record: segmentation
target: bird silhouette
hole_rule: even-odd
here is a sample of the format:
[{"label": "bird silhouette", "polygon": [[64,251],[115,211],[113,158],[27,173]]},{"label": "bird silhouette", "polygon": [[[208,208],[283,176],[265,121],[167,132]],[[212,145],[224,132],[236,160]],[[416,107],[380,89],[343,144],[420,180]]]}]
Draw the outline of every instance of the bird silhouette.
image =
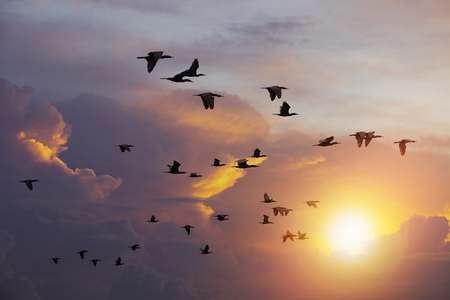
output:
[{"label": "bird silhouette", "polygon": [[88,252],[87,250],[82,250],[79,252],[76,253],[79,254],[82,260],[83,258],[84,260],[84,254]]},{"label": "bird silhouette", "polygon": [[213,252],[209,252],[209,247],[207,244],[204,249],[200,249],[202,252],[199,254],[209,254]]},{"label": "bird silhouette", "polygon": [[263,215],[263,222],[258,222],[261,224],[273,224],[273,222],[269,222],[269,216],[265,215]]},{"label": "bird silhouette", "polygon": [[220,160],[216,158],[214,158],[214,164],[213,162],[212,166],[218,167],[226,165],[227,164],[220,164]]},{"label": "bird silhouette", "polygon": [[299,230],[298,233],[298,238],[296,238],[300,240],[309,239],[309,237],[306,237],[306,233],[304,233],[302,234]]},{"label": "bird silhouette", "polygon": [[194,173],[190,173],[189,177],[193,177],[194,178],[198,177],[202,177],[202,175],[198,175],[195,171]]},{"label": "bird silhouette", "polygon": [[134,250],[139,249],[141,248],[139,244],[135,244],[131,246],[127,246],[130,247],[132,251],[136,251]]},{"label": "bird silhouette", "polygon": [[126,151],[130,152],[131,151],[130,147],[135,147],[132,145],[126,144],[122,144],[120,145],[116,145],[116,147],[119,147],[122,153]]},{"label": "bird silhouette", "polygon": [[183,172],[179,171],[180,163],[174,160],[173,163],[173,165],[166,165],[169,167],[169,171],[164,173],[177,174],[183,174],[187,172]]},{"label": "bird silhouette", "polygon": [[223,96],[209,92],[204,92],[206,93],[203,93],[195,95],[193,96],[200,96],[202,100],[205,109],[206,109],[210,108],[211,110],[214,109],[214,97],[223,97]]},{"label": "bird silhouette", "polygon": [[365,147],[367,147],[370,143],[373,138],[379,138],[383,136],[379,135],[375,135],[375,131],[371,131],[373,132],[367,132],[365,135]]},{"label": "bird silhouette", "polygon": [[260,202],[269,203],[277,202],[274,200],[269,198],[268,194],[266,193],[264,193],[264,200]]},{"label": "bird silhouette", "polygon": [[147,222],[158,222],[160,221],[155,219],[157,218],[153,215],[152,215],[150,220],[146,221]]},{"label": "bird silhouette", "polygon": [[362,131],[360,131],[350,135],[348,136],[355,136],[355,139],[356,137],[358,147],[361,148],[361,147],[366,135],[366,132]]},{"label": "bird silhouette", "polygon": [[316,203],[320,203],[320,201],[307,201],[302,203],[307,203],[308,206],[313,206],[311,207],[317,208],[317,207]]},{"label": "bird silhouette", "polygon": [[283,240],[283,244],[288,238],[292,240],[290,241],[294,241],[294,237],[298,235],[295,235],[289,232],[291,231],[287,230],[286,234],[282,236]]},{"label": "bird silhouette", "polygon": [[282,95],[282,89],[287,89],[286,87],[276,86],[272,86],[268,87],[261,87],[261,89],[267,89],[270,95],[271,101],[273,101],[277,96],[280,99]]},{"label": "bird silhouette", "polygon": [[338,142],[332,142],[334,138],[334,136],[330,136],[330,137],[325,138],[327,139],[321,140],[318,142],[320,143],[312,146],[322,146],[320,147],[332,146],[336,144],[341,144]]},{"label": "bird silhouette", "polygon": [[282,105],[281,107],[280,105],[280,113],[274,115],[282,116],[283,117],[287,117],[295,115],[299,115],[296,113],[290,113],[289,111],[290,107],[288,103],[285,100]]},{"label": "bird silhouette", "polygon": [[262,157],[266,157],[266,155],[261,155],[260,152],[261,154],[261,150],[257,148],[254,150],[254,151],[253,155],[251,157],[259,158]]},{"label": "bird silhouette", "polygon": [[393,143],[398,143],[399,145],[400,152],[402,156],[405,155],[406,149],[406,143],[415,143],[416,141],[408,139],[403,139],[400,141],[399,141]]},{"label": "bird silhouette", "polygon": [[118,257],[115,261],[115,266],[125,265],[124,264],[123,262],[122,264],[122,261],[120,257]]},{"label": "bird silhouette", "polygon": [[30,189],[28,190],[33,190],[33,187],[32,182],[37,182],[40,180],[28,179],[26,180],[20,181],[18,182],[22,182],[26,184],[26,186]]},{"label": "bird silhouette", "polygon": [[195,227],[190,225],[186,225],[180,228],[184,228],[186,231],[189,236],[190,234],[190,230],[191,228],[195,228]]},{"label": "bird silhouette", "polygon": [[95,268],[97,266],[97,262],[102,261],[99,259],[93,259],[91,260]]},{"label": "bird silhouette", "polygon": [[197,74],[197,70],[199,67],[199,63],[197,58],[195,58],[189,69],[186,70],[180,73],[180,75],[190,77],[196,77],[205,76],[205,74]]},{"label": "bird silhouette", "polygon": [[249,165],[247,164],[248,160],[246,159],[238,159],[240,160],[236,160],[236,161],[238,165],[236,166],[231,166],[235,168],[240,168],[244,169],[246,168],[259,167],[256,165]]},{"label": "bird silhouette", "polygon": [[163,55],[163,51],[157,51],[153,52],[149,52],[147,56],[141,57],[137,57],[137,59],[145,59],[147,62],[147,69],[148,73],[151,73],[154,68],[156,64],[159,59],[170,58],[174,58],[171,56],[167,55]]},{"label": "bird silhouette", "polygon": [[58,262],[58,260],[62,259],[58,257],[54,257],[49,260],[52,260],[56,265]]},{"label": "bird silhouette", "polygon": [[225,214],[220,214],[213,216],[217,218],[217,220],[221,221],[228,220],[230,219],[226,218],[228,215]]},{"label": "bird silhouette", "polygon": [[183,75],[180,73],[175,75],[172,77],[166,78],[162,78],[160,79],[164,79],[174,82],[194,82],[189,79],[186,79],[182,78],[186,75]]},{"label": "bird silhouette", "polygon": [[278,206],[273,208],[272,208],[274,213],[274,217],[275,215],[276,217],[279,212],[281,216],[287,216],[290,210],[291,212],[292,210],[293,209],[288,209],[284,207]]}]

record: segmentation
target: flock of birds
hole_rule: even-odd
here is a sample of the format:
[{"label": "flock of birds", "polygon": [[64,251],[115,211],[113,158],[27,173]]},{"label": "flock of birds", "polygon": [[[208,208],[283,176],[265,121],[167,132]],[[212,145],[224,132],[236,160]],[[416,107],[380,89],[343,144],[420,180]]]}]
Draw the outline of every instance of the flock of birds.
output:
[{"label": "flock of birds", "polygon": [[[187,69],[171,77],[160,78],[174,82],[194,82],[184,77],[198,77],[206,75],[197,73],[199,66],[198,58],[194,60],[189,69]],[[145,59],[147,62],[147,72],[151,73],[160,59],[173,58],[172,56],[163,54],[163,50],[162,51],[149,52],[147,56],[137,57],[137,59]],[[364,142],[366,148],[374,138],[382,138],[373,131],[369,132],[360,131],[348,136],[354,136],[357,142],[357,146],[360,148]],[[214,98],[224,96],[209,92],[205,92],[192,96],[199,96],[203,103],[205,109],[214,109]],[[282,94],[282,90],[286,90],[286,87],[278,86],[261,87],[269,92],[271,102],[277,98],[281,100]],[[297,113],[291,113],[289,104],[284,100],[277,115],[283,117],[288,117],[298,115]],[[283,243],[288,239],[294,241],[294,236],[299,240],[309,239],[306,234],[299,231],[297,235],[292,234],[288,229],[286,234],[282,235]],[[243,169],[257,167],[257,165],[249,165],[247,158],[235,160],[236,164],[230,167]],[[334,141],[334,135],[319,141],[315,146],[325,147],[340,144],[339,142]],[[185,174],[186,172],[179,170],[181,164],[174,160],[172,165],[167,165],[170,170],[164,173],[177,174]],[[272,207],[274,215],[287,216],[292,209],[280,206]],[[405,155],[407,143],[415,143],[416,141],[408,139],[403,139],[393,143],[398,143],[401,155]],[[120,144],[115,147],[119,147],[121,152],[131,152],[132,144]],[[33,190],[33,183],[40,181],[35,179],[27,179],[19,182],[25,183],[29,190]],[[261,155],[261,150],[256,148],[251,157],[256,158],[266,157],[266,155]],[[224,221],[229,220],[227,214],[219,214],[214,216],[219,221]],[[227,164],[220,163],[220,159],[214,158],[213,167],[221,167]],[[269,221],[269,216],[264,214],[263,221],[258,224],[275,224]],[[276,202],[265,193],[263,203],[269,203]],[[308,206],[315,208],[320,201],[305,201]],[[182,226],[189,236],[191,232],[191,229],[196,227],[190,225]],[[201,250],[200,254],[210,254],[209,245],[207,245]],[[88,250],[82,250],[77,253],[83,261]],[[134,244],[129,247],[133,252],[141,248],[139,244]],[[124,264],[119,256],[115,261],[115,266],[120,266]],[[95,268],[101,260],[96,258],[90,260]],[[151,219],[145,222],[155,223],[159,222],[153,214]],[[193,172],[188,175],[194,178],[203,176]],[[56,265],[61,258],[59,257],[50,258]]]}]

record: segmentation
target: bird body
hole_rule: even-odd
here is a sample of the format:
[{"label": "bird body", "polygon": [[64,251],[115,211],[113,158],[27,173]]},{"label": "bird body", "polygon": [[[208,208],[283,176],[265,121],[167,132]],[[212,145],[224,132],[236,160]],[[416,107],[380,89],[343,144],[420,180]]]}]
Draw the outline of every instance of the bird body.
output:
[{"label": "bird body", "polygon": [[183,174],[187,172],[183,172],[179,171],[180,163],[174,160],[173,163],[173,165],[166,165],[169,167],[169,171],[164,173],[177,174]]},{"label": "bird body", "polygon": [[403,157],[406,151],[406,143],[415,143],[416,141],[408,139],[402,139],[401,141],[395,142],[393,143],[398,143],[399,145],[400,152]]},{"label": "bird body", "polygon": [[139,244],[135,244],[131,246],[127,246],[130,247],[132,251],[136,251],[134,250],[139,249],[141,248]]},{"label": "bird body", "polygon": [[189,236],[190,234],[190,230],[191,228],[195,228],[195,227],[190,225],[186,225],[180,228],[184,228],[186,231]]},{"label": "bird body", "polygon": [[294,237],[298,235],[295,235],[289,232],[291,231],[287,230],[286,234],[282,236],[283,240],[283,244],[288,238],[292,240],[290,241],[294,241]]},{"label": "bird body", "polygon": [[190,176],[188,177],[193,177],[194,178],[198,177],[202,177],[202,175],[198,175],[198,174],[194,172],[195,173],[190,173]]},{"label": "bird body", "polygon": [[120,257],[118,257],[115,261],[115,266],[125,265],[124,264],[124,262],[123,264]]},{"label": "bird body", "polygon": [[307,201],[302,203],[307,203],[308,206],[313,206],[311,207],[317,208],[317,207],[316,203],[320,203],[320,201]]},{"label": "bird body", "polygon": [[271,101],[273,101],[277,96],[280,99],[282,95],[282,89],[287,89],[286,87],[276,86],[271,86],[267,87],[263,87],[260,89],[267,89],[270,95]]},{"label": "bird body", "polygon": [[284,117],[287,117],[295,115],[299,115],[296,113],[290,113],[289,111],[290,107],[288,103],[285,100],[282,105],[281,107],[280,105],[280,113],[278,114],[273,114],[276,115]]},{"label": "bird body", "polygon": [[274,200],[269,198],[268,194],[266,192],[264,195],[264,200],[260,202],[269,203],[277,202]]},{"label": "bird body", "polygon": [[212,166],[218,167],[223,166],[226,164],[220,164],[220,160],[216,158],[214,158],[214,162]]},{"label": "bird body", "polygon": [[273,224],[273,222],[269,222],[269,216],[267,215],[263,215],[263,222],[258,222],[261,224]]},{"label": "bird body", "polygon": [[126,151],[130,152],[131,151],[130,147],[135,147],[132,145],[126,144],[122,144],[120,145],[116,145],[116,147],[119,147],[122,153]]},{"label": "bird body", "polygon": [[210,108],[211,110],[214,109],[214,97],[223,97],[223,96],[209,92],[204,92],[206,93],[203,93],[195,95],[193,96],[200,96],[202,100],[205,109],[206,109]]},{"label": "bird body", "polygon": [[209,254],[213,252],[209,252],[209,247],[207,244],[204,249],[200,249],[202,252],[199,254]]},{"label": "bird body", "polygon": [[330,136],[330,137],[325,138],[327,139],[321,140],[318,142],[320,143],[312,146],[322,146],[320,147],[332,146],[336,144],[341,144],[338,142],[332,142],[334,138],[334,136]]},{"label": "bird body", "polygon": [[217,218],[217,220],[221,221],[228,220],[230,219],[226,218],[228,215],[225,214],[220,214],[213,216]]},{"label": "bird body", "polygon": [[166,78],[162,78],[160,79],[164,79],[174,82],[194,82],[189,79],[184,79],[183,77],[185,76],[180,73],[181,74],[177,74],[172,77]]},{"label": "bird body", "polygon": [[155,219],[157,218],[153,215],[152,215],[150,220],[146,221],[147,222],[158,222],[160,221]]},{"label": "bird body", "polygon": [[30,189],[28,190],[33,190],[33,187],[32,182],[37,182],[40,180],[28,179],[26,180],[20,181],[18,182],[22,182],[26,184],[26,186]]},{"label": "bird body", "polygon": [[149,52],[147,56],[141,57],[137,57],[137,59],[145,59],[147,62],[147,69],[148,73],[151,73],[154,68],[156,64],[159,59],[170,58],[174,58],[171,56],[167,55],[163,55],[163,51],[156,51],[152,52]]}]

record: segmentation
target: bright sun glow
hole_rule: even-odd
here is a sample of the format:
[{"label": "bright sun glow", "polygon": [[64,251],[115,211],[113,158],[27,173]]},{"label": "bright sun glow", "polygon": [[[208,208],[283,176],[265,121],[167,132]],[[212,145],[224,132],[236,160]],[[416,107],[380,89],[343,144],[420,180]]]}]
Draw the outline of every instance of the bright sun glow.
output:
[{"label": "bright sun glow", "polygon": [[369,221],[362,216],[355,213],[346,213],[338,216],[332,220],[328,234],[328,238],[330,245],[333,250],[347,250],[352,255],[361,252],[364,248],[364,242],[372,238],[373,229]]}]

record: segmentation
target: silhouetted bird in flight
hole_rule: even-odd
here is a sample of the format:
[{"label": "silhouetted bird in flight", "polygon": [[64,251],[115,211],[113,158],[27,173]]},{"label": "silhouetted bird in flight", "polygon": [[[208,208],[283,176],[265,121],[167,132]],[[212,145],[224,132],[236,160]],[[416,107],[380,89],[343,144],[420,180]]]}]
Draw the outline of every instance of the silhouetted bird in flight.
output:
[{"label": "silhouetted bird in flight", "polygon": [[31,190],[33,190],[33,187],[32,182],[36,182],[40,181],[38,180],[26,179],[28,180],[18,181],[21,182],[25,183],[27,187]]},{"label": "silhouetted bird in flight", "polygon": [[177,74],[172,77],[166,78],[162,78],[160,79],[164,79],[174,82],[194,82],[189,79],[184,79],[183,77],[185,76],[180,73],[181,74]]},{"label": "silhouetted bird in flight", "polygon": [[263,215],[263,222],[258,222],[261,224],[273,224],[273,222],[269,222],[269,216],[265,215]]},{"label": "silhouetted bird in flight", "polygon": [[135,244],[131,246],[127,246],[130,247],[132,251],[136,251],[134,250],[139,249],[141,248],[139,244]]},{"label": "silhouetted bird in flight", "polygon": [[217,220],[221,221],[228,220],[230,219],[226,218],[228,215],[225,214],[220,214],[213,216],[217,218]]},{"label": "silhouetted bird in flight", "polygon": [[199,254],[209,254],[213,252],[209,252],[209,247],[207,244],[204,249],[200,249],[202,252]]},{"label": "silhouetted bird in flight", "polygon": [[365,135],[365,147],[367,147],[373,138],[379,138],[383,136],[379,135],[375,135],[375,131],[371,131],[373,132],[367,132]]},{"label": "silhouetted bird in flight", "polygon": [[53,260],[53,261],[56,265],[58,262],[58,260],[62,259],[58,257],[54,257],[54,258],[49,259],[52,260]]},{"label": "silhouetted bird in flight", "polygon": [[200,96],[202,100],[205,109],[211,108],[209,109],[214,109],[214,97],[223,97],[223,96],[209,92],[205,92],[194,96]]},{"label": "silhouetted bird in flight", "polygon": [[261,150],[257,148],[254,150],[254,151],[253,155],[251,157],[259,158],[262,157],[266,157],[266,155],[261,155],[260,152],[261,154]]},{"label": "silhouetted bird in flight", "polygon": [[143,57],[137,57],[137,59],[145,59],[147,62],[147,69],[148,73],[151,73],[154,68],[156,64],[159,59],[170,58],[174,58],[171,56],[167,55],[163,55],[163,51],[157,51],[153,52],[149,52],[147,56]]},{"label": "silhouetted bird in flight", "polygon": [[279,212],[281,216],[287,216],[290,210],[291,212],[292,210],[293,209],[288,209],[284,207],[278,206],[273,208],[272,208],[274,213],[274,217],[275,215],[276,217]]},{"label": "silhouetted bird in flight", "polygon": [[264,200],[260,202],[269,203],[277,202],[274,200],[269,198],[268,194],[266,192],[264,195]]},{"label": "silhouetted bird in flight", "polygon": [[298,238],[296,238],[300,240],[309,239],[309,237],[306,237],[306,233],[304,233],[302,234],[299,230],[298,233]]},{"label": "silhouetted bird in flight", "polygon": [[290,113],[289,111],[290,107],[288,103],[284,101],[282,105],[281,107],[280,105],[280,113],[278,114],[273,114],[276,115],[284,117],[287,117],[295,115],[299,115],[296,113]]},{"label": "silhouetted bird in flight", "polygon": [[358,132],[357,132],[354,134],[348,135],[351,136],[355,136],[356,140],[357,140],[357,144],[359,148],[361,147],[366,135],[366,132],[362,131]]},{"label": "silhouetted bird in flight", "polygon": [[322,146],[320,147],[332,146],[336,144],[341,144],[338,142],[332,142],[334,138],[334,136],[330,136],[330,137],[325,138],[327,139],[321,140],[318,142],[320,143],[312,146]]},{"label": "silhouetted bird in flight", "polygon": [[160,221],[155,219],[157,218],[153,215],[152,215],[150,220],[146,221],[147,222],[158,222]]},{"label": "silhouetted bird in flight", "polygon": [[260,89],[267,89],[270,95],[270,97],[272,101],[277,97],[280,99],[282,95],[282,89],[287,89],[287,88],[279,86],[272,86],[268,87],[263,87]]},{"label": "silhouetted bird in flight", "polygon": [[186,231],[189,236],[190,234],[190,230],[191,228],[195,228],[195,227],[190,225],[186,225],[180,228],[184,228]]},{"label": "silhouetted bird in flight", "polygon": [[95,268],[97,266],[97,262],[102,261],[99,259],[93,259],[91,260]]},{"label": "silhouetted bird in flight", "polygon": [[135,147],[132,145],[126,144],[122,144],[120,145],[116,145],[116,147],[119,147],[122,153],[123,152],[127,151],[129,152],[131,151],[130,147]]},{"label": "silhouetted bird in flight", "polygon": [[79,252],[76,253],[80,255],[81,259],[84,259],[84,254],[88,252],[87,250],[83,250]]},{"label": "silhouetted bird in flight", "polygon": [[290,241],[294,241],[294,237],[298,235],[295,235],[289,232],[291,231],[287,230],[286,234],[282,236],[283,240],[283,244],[287,239],[288,238],[292,240]]},{"label": "silhouetted bird in flight", "polygon": [[236,161],[238,165],[237,166],[233,166],[231,167],[238,168],[242,168],[242,169],[246,168],[259,167],[256,165],[249,165],[247,164],[248,160],[246,159],[238,159],[240,160],[236,160]]},{"label": "silhouetted bird in flight", "polygon": [[205,76],[205,74],[197,74],[197,70],[199,67],[199,63],[197,58],[195,58],[189,69],[186,70],[180,73],[180,75],[190,77],[196,77]]},{"label": "silhouetted bird in flight", "polygon": [[395,142],[393,143],[398,143],[399,145],[400,152],[402,156],[405,154],[406,150],[406,143],[415,143],[416,141],[408,139],[402,139],[401,141]]},{"label": "silhouetted bird in flight", "polygon": [[173,163],[173,165],[166,165],[169,167],[169,171],[164,173],[179,174],[183,174],[187,172],[183,172],[179,171],[180,163],[178,163],[178,162],[174,160]]},{"label": "silhouetted bird in flight", "polygon": [[115,261],[115,266],[125,265],[124,264],[123,262],[122,264],[122,261],[120,257],[118,257]]},{"label": "silhouetted bird in flight", "polygon": [[307,203],[308,206],[313,206],[311,207],[317,208],[317,207],[316,203],[320,203],[320,201],[307,201],[302,203]]},{"label": "silhouetted bird in flight", "polygon": [[202,177],[202,175],[198,175],[195,171],[194,173],[190,173],[189,177],[193,177],[194,178],[198,177]]},{"label": "silhouetted bird in flight", "polygon": [[211,165],[217,167],[223,166],[226,164],[220,164],[220,160],[216,158],[214,158],[214,163]]}]

